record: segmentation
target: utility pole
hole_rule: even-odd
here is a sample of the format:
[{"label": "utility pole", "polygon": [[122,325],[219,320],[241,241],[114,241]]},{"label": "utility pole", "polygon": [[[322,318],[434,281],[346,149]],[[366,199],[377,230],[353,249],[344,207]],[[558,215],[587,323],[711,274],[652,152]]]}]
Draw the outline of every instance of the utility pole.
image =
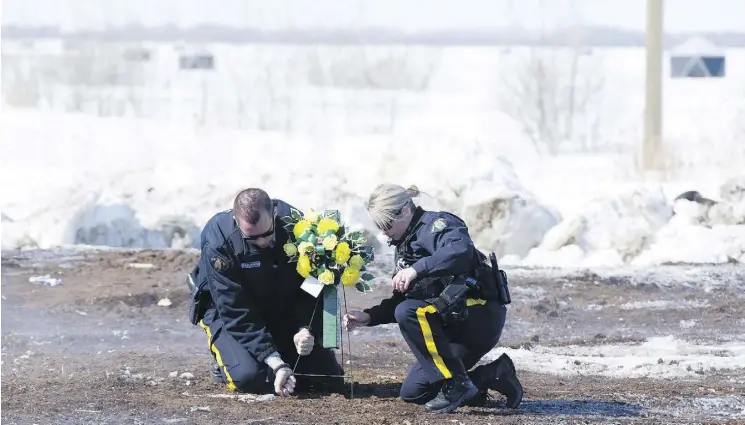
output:
[{"label": "utility pole", "polygon": [[662,62],[663,40],[663,0],[647,0],[646,55],[645,119],[644,124],[643,157],[643,170],[651,170],[659,168],[659,155],[662,142]]}]

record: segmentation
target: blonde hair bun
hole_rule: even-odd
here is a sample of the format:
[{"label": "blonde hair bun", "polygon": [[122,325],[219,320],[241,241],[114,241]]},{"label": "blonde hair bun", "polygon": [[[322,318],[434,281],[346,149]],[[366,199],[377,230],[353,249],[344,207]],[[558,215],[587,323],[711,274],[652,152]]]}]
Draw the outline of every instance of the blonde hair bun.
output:
[{"label": "blonde hair bun", "polygon": [[372,192],[368,200],[367,210],[372,221],[380,228],[394,220],[403,207],[413,204],[412,198],[416,197],[420,195],[420,191],[417,186],[413,185],[406,189],[402,186],[395,184],[388,183],[378,185]]}]

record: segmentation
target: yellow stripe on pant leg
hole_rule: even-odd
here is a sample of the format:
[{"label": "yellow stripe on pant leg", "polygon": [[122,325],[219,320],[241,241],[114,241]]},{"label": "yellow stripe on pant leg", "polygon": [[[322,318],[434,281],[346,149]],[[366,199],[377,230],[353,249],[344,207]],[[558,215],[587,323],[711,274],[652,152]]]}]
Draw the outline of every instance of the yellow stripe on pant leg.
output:
[{"label": "yellow stripe on pant leg", "polygon": [[467,298],[466,303],[467,307],[470,307],[476,305],[484,305],[486,304],[486,300],[483,299]]},{"label": "yellow stripe on pant leg", "polygon": [[227,368],[223,362],[219,351],[211,341],[211,332],[209,327],[201,320],[198,325],[203,328],[206,332],[208,341],[208,345],[213,353],[214,353],[219,367],[223,368],[223,370],[227,379],[227,385],[228,389],[235,391],[236,387],[234,383],[232,378],[228,372]]},{"label": "yellow stripe on pant leg", "polygon": [[426,306],[417,308],[416,313],[426,346],[433,359],[435,365],[445,379],[450,379],[452,375],[439,354],[436,347],[430,326],[425,315],[428,313],[436,313],[436,308],[432,305],[428,305]]}]

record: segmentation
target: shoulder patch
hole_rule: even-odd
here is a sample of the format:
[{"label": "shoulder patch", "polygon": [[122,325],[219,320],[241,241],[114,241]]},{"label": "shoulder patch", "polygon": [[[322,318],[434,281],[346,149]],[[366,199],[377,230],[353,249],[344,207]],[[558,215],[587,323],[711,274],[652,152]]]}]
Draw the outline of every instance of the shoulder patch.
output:
[{"label": "shoulder patch", "polygon": [[215,256],[213,256],[210,260],[211,264],[216,271],[218,272],[222,272],[226,270],[227,268],[227,263],[222,258]]},{"label": "shoulder patch", "polygon": [[437,218],[432,224],[431,229],[431,233],[436,233],[441,231],[447,227],[447,224],[444,218]]}]

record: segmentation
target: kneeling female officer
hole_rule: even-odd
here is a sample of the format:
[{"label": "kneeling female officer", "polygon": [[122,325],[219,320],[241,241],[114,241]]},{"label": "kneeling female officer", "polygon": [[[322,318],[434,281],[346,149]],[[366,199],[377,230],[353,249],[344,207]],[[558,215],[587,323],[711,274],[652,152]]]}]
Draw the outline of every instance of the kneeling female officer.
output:
[{"label": "kneeling female officer", "polygon": [[[514,408],[520,404],[523,392],[511,359],[505,353],[494,361],[467,372],[498,343],[505,322],[506,310],[498,295],[496,279],[483,254],[476,250],[464,222],[451,213],[427,211],[413,203],[413,197],[419,196],[419,190],[413,186],[408,189],[392,184],[384,184],[377,187],[370,196],[367,209],[371,219],[395,247],[396,270],[393,279],[393,295],[378,305],[362,311],[351,311],[342,319],[348,329],[396,322],[416,359],[401,388],[401,397],[405,401],[424,405],[428,412],[452,412],[462,405],[484,405],[488,388],[507,396],[507,406]],[[455,302],[454,293],[464,294]],[[477,282],[477,286],[462,286]]]}]

